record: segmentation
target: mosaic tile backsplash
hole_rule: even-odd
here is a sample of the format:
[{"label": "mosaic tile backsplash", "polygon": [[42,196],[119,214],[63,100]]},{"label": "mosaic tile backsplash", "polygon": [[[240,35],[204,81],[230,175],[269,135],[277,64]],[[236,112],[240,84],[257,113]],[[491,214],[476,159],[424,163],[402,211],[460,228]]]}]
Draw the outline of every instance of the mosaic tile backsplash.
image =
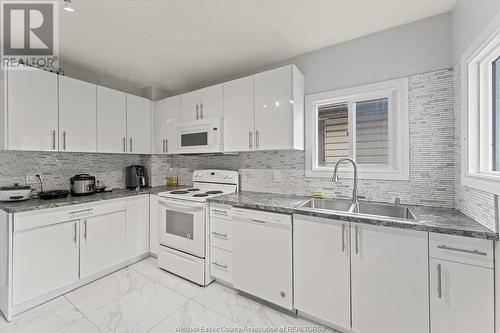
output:
[{"label": "mosaic tile backsplash", "polygon": [[115,154],[68,153],[14,151],[0,151],[0,185],[10,185],[14,183],[24,184],[26,175],[31,174],[41,174],[44,186],[44,189],[69,189],[69,180],[73,175],[83,173],[89,173],[109,186],[116,188],[125,188],[125,170],[126,166],[143,163],[141,155]]},{"label": "mosaic tile backsplash", "polygon": [[460,64],[456,64],[453,71],[454,75],[453,81],[454,87],[454,151],[454,159],[455,169],[454,190],[455,196],[454,207],[492,230],[497,230],[495,215],[495,198],[493,194],[485,192],[472,188],[461,185],[461,114],[462,110],[461,91],[461,75]]}]

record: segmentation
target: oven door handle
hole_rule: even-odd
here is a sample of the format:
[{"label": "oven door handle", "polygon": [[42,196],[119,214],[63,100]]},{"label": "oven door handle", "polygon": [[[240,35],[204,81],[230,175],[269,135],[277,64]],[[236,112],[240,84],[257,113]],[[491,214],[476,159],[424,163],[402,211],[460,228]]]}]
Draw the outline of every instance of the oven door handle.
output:
[{"label": "oven door handle", "polygon": [[164,201],[159,201],[159,204],[168,209],[176,211],[185,212],[193,212],[200,211],[204,209],[204,207],[199,205],[181,204],[177,204],[168,203]]}]

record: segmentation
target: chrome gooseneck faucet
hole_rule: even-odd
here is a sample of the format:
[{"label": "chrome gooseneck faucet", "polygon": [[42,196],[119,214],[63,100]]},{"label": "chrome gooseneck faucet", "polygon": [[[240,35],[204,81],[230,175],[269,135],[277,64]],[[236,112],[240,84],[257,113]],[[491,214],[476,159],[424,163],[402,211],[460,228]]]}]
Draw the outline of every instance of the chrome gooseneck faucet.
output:
[{"label": "chrome gooseneck faucet", "polygon": [[352,202],[353,206],[357,208],[359,203],[358,200],[358,173],[357,166],[356,162],[352,159],[348,157],[344,157],[340,159],[339,159],[336,164],[334,170],[332,181],[336,183],[338,182],[338,168],[341,163],[345,161],[346,161],[350,162],[353,166],[354,170],[354,174],[353,177],[354,181],[352,195]]}]

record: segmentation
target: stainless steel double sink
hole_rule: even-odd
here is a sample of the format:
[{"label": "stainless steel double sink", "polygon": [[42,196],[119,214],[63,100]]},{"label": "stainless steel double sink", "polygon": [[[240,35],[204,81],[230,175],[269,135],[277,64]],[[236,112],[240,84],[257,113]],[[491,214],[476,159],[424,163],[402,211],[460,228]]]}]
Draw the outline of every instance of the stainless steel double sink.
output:
[{"label": "stainless steel double sink", "polygon": [[405,206],[400,206],[382,203],[369,202],[365,201],[361,201],[357,204],[353,204],[351,200],[329,199],[316,199],[314,198],[299,206],[299,208],[303,208],[342,212],[356,214],[369,215],[387,218],[395,218],[412,220],[416,220],[415,216],[411,210],[411,209]]}]

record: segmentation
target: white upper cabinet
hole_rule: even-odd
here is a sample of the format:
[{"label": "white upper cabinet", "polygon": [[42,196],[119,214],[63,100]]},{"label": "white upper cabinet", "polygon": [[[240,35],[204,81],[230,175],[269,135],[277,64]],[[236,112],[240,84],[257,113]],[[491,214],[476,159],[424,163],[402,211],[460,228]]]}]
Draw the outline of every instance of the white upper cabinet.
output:
[{"label": "white upper cabinet", "polygon": [[59,80],[59,151],[84,152],[97,152],[96,138],[97,124],[96,126],[97,110],[96,102],[97,94],[97,89],[96,85],[60,75]]},{"label": "white upper cabinet", "polygon": [[219,84],[191,92],[181,95],[181,120],[184,122],[220,117],[223,115],[223,85]]},{"label": "white upper cabinet", "polygon": [[304,77],[293,64],[283,67],[261,73],[255,75],[255,146],[257,150],[277,150],[304,149]]},{"label": "white upper cabinet", "polygon": [[8,115],[7,132],[7,149],[14,150],[58,151],[58,76],[52,73],[41,70],[33,69],[24,69],[22,70],[8,70],[7,97],[7,111]]},{"label": "white upper cabinet", "polygon": [[428,236],[426,232],[353,223],[351,227],[351,287],[352,331],[359,333],[429,333],[429,300],[428,277]]},{"label": "white upper cabinet", "polygon": [[151,101],[145,98],[127,94],[127,138],[128,136],[127,145],[128,149],[126,150],[130,153],[145,154],[151,153]]},{"label": "white upper cabinet", "polygon": [[177,125],[180,121],[181,113],[181,96],[175,96],[156,101],[153,104],[153,154],[172,154],[177,152]]},{"label": "white upper cabinet", "polygon": [[224,152],[237,152],[254,150],[255,133],[254,132],[254,76],[247,77],[224,83],[224,148]]},{"label": "white upper cabinet", "polygon": [[127,150],[127,145],[126,141],[127,133],[126,93],[104,87],[98,86],[97,89],[97,151],[105,153],[125,153]]}]

